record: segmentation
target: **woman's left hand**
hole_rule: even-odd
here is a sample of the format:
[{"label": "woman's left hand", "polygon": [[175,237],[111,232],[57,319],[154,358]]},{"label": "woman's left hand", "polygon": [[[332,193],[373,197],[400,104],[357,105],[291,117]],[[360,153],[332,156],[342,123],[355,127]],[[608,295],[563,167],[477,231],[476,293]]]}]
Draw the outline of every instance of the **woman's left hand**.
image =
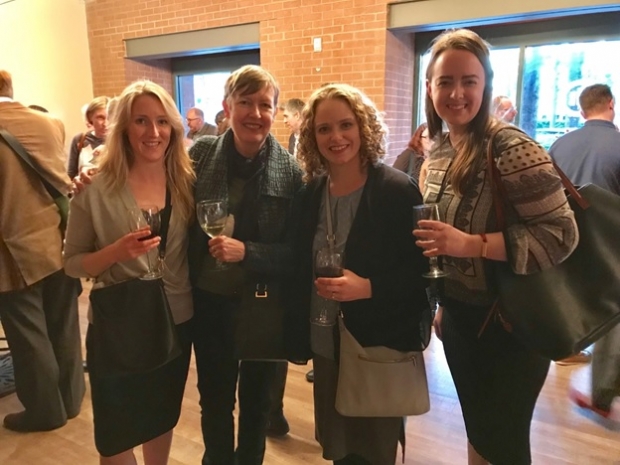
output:
[{"label": "woman's left hand", "polygon": [[243,261],[245,254],[245,244],[239,240],[228,237],[229,236],[220,235],[208,241],[210,254],[219,261],[233,263]]},{"label": "woman's left hand", "polygon": [[341,302],[353,301],[355,300],[368,299],[372,297],[372,290],[370,280],[366,278],[361,277],[349,270],[345,269],[342,277],[334,278],[317,278],[315,281],[318,295],[324,298]]},{"label": "woman's left hand", "polygon": [[455,257],[468,257],[477,256],[474,251],[476,237],[466,233],[446,223],[433,220],[420,220],[417,227],[422,229],[413,229],[413,235],[417,237],[416,245],[424,250],[423,254],[427,257],[445,255]]}]

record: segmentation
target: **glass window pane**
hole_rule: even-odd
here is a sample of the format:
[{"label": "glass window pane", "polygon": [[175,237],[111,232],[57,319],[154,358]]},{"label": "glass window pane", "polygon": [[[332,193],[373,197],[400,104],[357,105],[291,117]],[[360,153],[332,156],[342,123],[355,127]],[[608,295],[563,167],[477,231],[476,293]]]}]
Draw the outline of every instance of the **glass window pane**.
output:
[{"label": "glass window pane", "polygon": [[609,84],[615,96],[620,92],[620,61],[613,58],[620,55],[620,41],[605,41],[558,44],[526,47],[525,52],[523,83],[520,116],[520,126],[547,149],[560,136],[583,125],[578,98],[584,87],[597,83]]}]

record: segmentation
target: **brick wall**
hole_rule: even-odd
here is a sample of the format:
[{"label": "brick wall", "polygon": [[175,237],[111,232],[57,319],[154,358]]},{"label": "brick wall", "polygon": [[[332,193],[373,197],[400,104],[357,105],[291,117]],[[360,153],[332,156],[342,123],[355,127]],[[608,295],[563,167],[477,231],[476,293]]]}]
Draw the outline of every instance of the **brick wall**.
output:
[{"label": "brick wall", "polygon": [[[404,148],[411,134],[413,47],[410,37],[397,37],[386,30],[388,0],[217,0],[207,2],[201,0],[99,0],[86,3],[94,91],[96,95],[117,95],[130,81],[147,76],[172,91],[172,80],[169,60],[136,61],[124,59],[124,39],[142,37],[253,22],[260,22],[260,42],[261,64],[274,74],[281,85],[281,99],[298,98],[307,99],[315,88],[326,82],[346,82],[365,91],[386,114],[390,132],[390,155],[394,156]],[[289,135],[282,124],[274,124],[274,134],[284,143]],[[315,36],[323,39],[323,52],[313,52],[312,40]]]}]

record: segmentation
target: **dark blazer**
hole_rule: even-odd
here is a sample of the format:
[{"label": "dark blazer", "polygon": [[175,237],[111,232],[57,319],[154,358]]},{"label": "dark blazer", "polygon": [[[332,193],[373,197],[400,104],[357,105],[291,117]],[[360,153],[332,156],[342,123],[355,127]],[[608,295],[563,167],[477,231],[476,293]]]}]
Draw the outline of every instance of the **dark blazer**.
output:
[{"label": "dark blazer", "polygon": [[[403,351],[423,350],[430,330],[430,308],[426,293],[426,284],[421,275],[428,270],[428,261],[414,242],[412,206],[422,203],[422,198],[416,184],[403,173],[384,165],[369,167],[368,177],[345,247],[345,268],[371,280],[372,298],[342,303],[341,307],[347,327],[361,345],[366,347],[380,345]],[[298,362],[311,357],[309,341],[310,326],[309,322],[312,285],[312,244],[319,219],[318,215],[326,181],[325,177],[315,178],[308,186],[302,199],[301,217],[298,223],[298,270],[289,307],[291,328],[288,340],[291,360]]]},{"label": "dark blazer", "polygon": [[[271,275],[281,275],[290,273],[293,265],[292,239],[293,233],[292,213],[302,187],[302,175],[300,167],[293,157],[289,155],[273,136],[269,134],[267,143],[269,152],[260,181],[257,205],[257,241],[245,241],[246,255],[241,264],[247,272]],[[231,129],[219,137],[205,136],[196,141],[190,150],[190,154],[195,162],[196,180],[194,194],[196,202],[211,198],[228,199],[228,159],[234,136]],[[190,280],[195,284],[205,256],[208,252],[208,238],[195,220],[189,229],[189,245],[188,249]]]},{"label": "dark blazer", "polygon": [[295,134],[293,133],[292,132],[289,138],[288,148],[288,152],[292,155],[294,155],[294,151],[296,142]]}]

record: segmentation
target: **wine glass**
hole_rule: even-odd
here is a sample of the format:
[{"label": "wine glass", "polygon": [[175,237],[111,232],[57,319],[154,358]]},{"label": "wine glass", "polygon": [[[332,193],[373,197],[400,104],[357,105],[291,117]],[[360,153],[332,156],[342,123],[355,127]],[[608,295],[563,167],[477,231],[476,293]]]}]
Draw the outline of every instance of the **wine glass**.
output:
[{"label": "wine glass", "polygon": [[[141,205],[131,211],[135,229],[140,229],[148,226],[150,230],[150,235],[140,238],[139,241],[143,241],[154,238],[159,234],[161,226],[161,213],[158,207],[153,205]],[[141,277],[141,279],[148,280],[158,279],[162,277],[162,263],[159,254],[159,249],[156,248],[157,255],[155,260],[156,266],[153,266],[150,256],[151,250],[146,253],[148,266],[148,270],[146,274]]]},{"label": "wine glass", "polygon": [[[418,222],[421,220],[429,220],[442,221],[440,216],[439,205],[435,203],[425,204],[417,205],[413,207],[414,221],[414,228],[424,229],[418,226]],[[423,277],[432,279],[443,278],[449,274],[441,269],[437,255],[429,258],[430,271],[422,275]]]},{"label": "wine glass", "polygon": [[[196,206],[197,217],[201,228],[211,238],[221,235],[226,225],[228,214],[226,201],[222,200],[204,200],[198,202]],[[215,270],[222,270],[227,268],[227,264],[217,259],[215,261]]]},{"label": "wine glass", "polygon": [[[316,278],[324,277],[331,278],[341,277],[344,273],[343,262],[343,254],[328,247],[319,249],[315,255],[314,268],[314,273]],[[311,323],[320,326],[331,326],[335,325],[335,319],[329,317],[328,312],[327,299],[321,298],[319,315],[311,320]]]}]

